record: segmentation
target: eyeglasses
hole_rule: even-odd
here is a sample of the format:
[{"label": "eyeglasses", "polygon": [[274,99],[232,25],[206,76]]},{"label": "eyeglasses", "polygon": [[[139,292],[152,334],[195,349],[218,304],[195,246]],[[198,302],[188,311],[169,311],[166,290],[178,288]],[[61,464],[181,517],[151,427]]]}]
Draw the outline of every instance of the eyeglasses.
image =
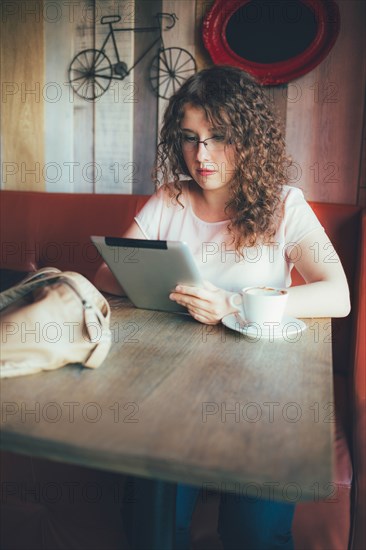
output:
[{"label": "eyeglasses", "polygon": [[227,141],[224,136],[220,135],[215,135],[211,137],[204,140],[198,140],[197,137],[185,134],[182,134],[181,139],[181,144],[182,148],[186,151],[193,151],[197,149],[199,144],[203,143],[207,151],[216,152],[222,151],[231,143]]}]

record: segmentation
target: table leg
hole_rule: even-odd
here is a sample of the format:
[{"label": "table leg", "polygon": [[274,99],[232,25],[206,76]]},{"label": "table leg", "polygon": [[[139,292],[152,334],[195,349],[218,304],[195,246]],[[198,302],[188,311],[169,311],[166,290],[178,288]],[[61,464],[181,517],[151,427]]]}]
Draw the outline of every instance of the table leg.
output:
[{"label": "table leg", "polygon": [[127,536],[133,550],[174,550],[176,484],[153,479],[138,478],[134,478],[130,483],[133,484],[133,500],[128,507],[125,507],[125,521]]}]

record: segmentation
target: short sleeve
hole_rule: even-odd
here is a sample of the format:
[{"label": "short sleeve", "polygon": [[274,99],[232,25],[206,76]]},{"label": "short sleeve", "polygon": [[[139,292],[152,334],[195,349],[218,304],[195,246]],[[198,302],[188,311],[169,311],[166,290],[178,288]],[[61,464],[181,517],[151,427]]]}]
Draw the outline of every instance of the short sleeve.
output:
[{"label": "short sleeve", "polygon": [[284,219],[285,239],[286,244],[298,244],[301,240],[312,232],[319,229],[324,229],[310,206],[305,199],[303,193],[300,189],[293,187],[288,187],[284,203],[285,205]]},{"label": "short sleeve", "polygon": [[158,240],[159,238],[160,229],[165,199],[164,193],[162,189],[161,189],[154,193],[141,210],[135,217],[136,222],[147,239],[152,240]]}]

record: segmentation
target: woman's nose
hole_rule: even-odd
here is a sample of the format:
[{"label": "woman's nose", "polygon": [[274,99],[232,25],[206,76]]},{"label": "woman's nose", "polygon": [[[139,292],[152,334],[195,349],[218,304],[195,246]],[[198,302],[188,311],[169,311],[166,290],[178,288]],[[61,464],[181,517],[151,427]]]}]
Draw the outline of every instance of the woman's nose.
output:
[{"label": "woman's nose", "polygon": [[210,160],[210,155],[207,149],[207,148],[203,142],[199,142],[197,145],[196,153],[196,157],[199,162]]}]

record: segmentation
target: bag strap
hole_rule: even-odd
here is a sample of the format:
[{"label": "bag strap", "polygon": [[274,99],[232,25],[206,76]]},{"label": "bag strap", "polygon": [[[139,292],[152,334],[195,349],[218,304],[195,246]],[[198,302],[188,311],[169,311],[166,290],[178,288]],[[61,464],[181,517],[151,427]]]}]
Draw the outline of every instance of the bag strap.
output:
[{"label": "bag strap", "polygon": [[86,328],[90,339],[92,342],[91,328],[96,325],[100,327],[100,331],[97,336],[95,347],[91,351],[89,355],[83,364],[87,367],[94,368],[98,367],[105,359],[110,349],[111,341],[111,332],[109,326],[109,319],[101,314],[99,309],[90,304],[84,305],[83,303],[84,311],[84,316]]},{"label": "bag strap", "polygon": [[46,285],[50,279],[60,273],[62,272],[55,268],[46,268],[30,274],[16,285],[0,293],[0,312],[10,305],[24,297],[35,289]]},{"label": "bag strap", "polygon": [[27,276],[18,283],[20,285],[30,282],[37,279],[37,280],[52,274],[54,275],[63,273],[58,268],[52,267],[44,267],[34,272],[30,272]]}]

